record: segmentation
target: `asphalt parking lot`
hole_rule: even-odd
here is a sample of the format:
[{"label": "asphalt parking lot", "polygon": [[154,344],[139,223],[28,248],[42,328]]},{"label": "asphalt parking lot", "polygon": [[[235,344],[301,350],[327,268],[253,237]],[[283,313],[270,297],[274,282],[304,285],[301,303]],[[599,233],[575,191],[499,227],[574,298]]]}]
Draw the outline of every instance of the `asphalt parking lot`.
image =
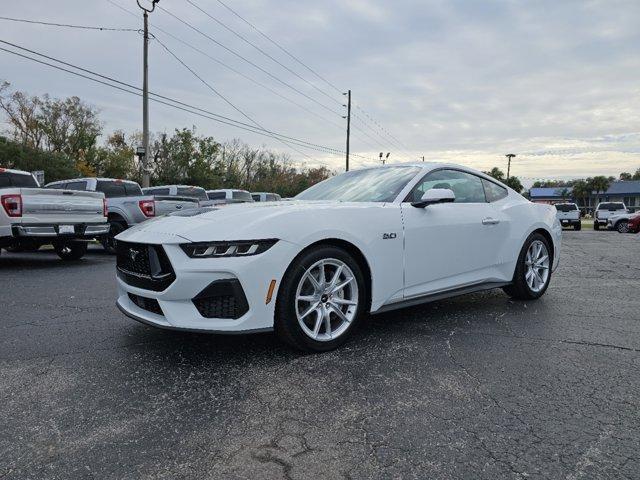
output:
[{"label": "asphalt parking lot", "polygon": [[561,264],[546,295],[536,303],[513,303],[500,291],[481,293],[372,317],[347,346],[328,354],[300,355],[279,344],[271,334],[234,337],[176,333],[152,329],[125,318],[115,309],[114,259],[97,250],[74,265],[65,265],[52,253],[0,255],[0,479],[135,478],[365,479],[402,478],[640,478],[640,235],[586,231],[565,233]]}]

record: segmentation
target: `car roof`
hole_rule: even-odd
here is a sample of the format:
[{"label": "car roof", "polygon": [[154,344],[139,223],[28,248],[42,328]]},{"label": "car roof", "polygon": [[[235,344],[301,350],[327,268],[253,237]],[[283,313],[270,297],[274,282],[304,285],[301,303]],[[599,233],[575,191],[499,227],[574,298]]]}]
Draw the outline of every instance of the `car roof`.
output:
[{"label": "car roof", "polygon": [[172,184],[168,185],[159,185],[147,187],[145,187],[145,189],[152,188],[165,188],[169,187],[188,188],[203,188],[198,186],[192,185]]},{"label": "car roof", "polygon": [[31,173],[26,171],[18,170],[13,169],[5,168],[0,167],[0,173],[2,172],[6,172],[14,174],[25,175],[33,176],[32,175]]}]

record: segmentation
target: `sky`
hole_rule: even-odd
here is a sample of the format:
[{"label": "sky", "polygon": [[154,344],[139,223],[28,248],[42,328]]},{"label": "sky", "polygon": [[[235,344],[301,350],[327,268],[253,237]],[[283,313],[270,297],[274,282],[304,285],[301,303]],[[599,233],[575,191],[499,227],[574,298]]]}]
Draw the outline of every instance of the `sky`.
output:
[{"label": "sky", "polygon": [[[421,160],[453,162],[484,170],[497,166],[506,171],[505,153],[516,153],[510,170],[527,184],[538,178],[572,178],[635,171],[640,165],[640,3],[636,0],[577,1],[375,0],[162,0],[150,17],[150,30],[156,39],[150,41],[149,72],[150,90],[215,113],[308,142],[341,151],[345,150],[346,126],[343,90],[352,89],[352,168],[377,164],[379,152],[390,153],[390,163]],[[141,87],[142,79],[142,37],[138,32],[70,29],[0,20],[0,39]],[[142,129],[141,98],[0,51],[0,79],[10,82],[15,89],[58,97],[76,95],[98,108],[106,131]],[[1,16],[58,23],[136,29],[142,26],[142,14],[134,0],[71,0],[12,2],[4,1]],[[290,146],[273,139],[151,102],[150,121],[152,132],[171,132],[174,128],[192,127],[221,141],[234,138],[287,153],[299,165],[325,165],[340,172],[344,167],[344,155]],[[164,49],[161,42],[197,75],[199,79]],[[262,32],[264,36],[226,8],[225,4]]]}]

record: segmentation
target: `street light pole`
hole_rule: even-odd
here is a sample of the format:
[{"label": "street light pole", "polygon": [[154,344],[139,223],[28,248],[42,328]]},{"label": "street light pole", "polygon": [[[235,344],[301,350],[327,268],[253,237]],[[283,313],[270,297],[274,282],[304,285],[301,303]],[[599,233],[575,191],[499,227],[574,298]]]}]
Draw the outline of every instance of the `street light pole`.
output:
[{"label": "street light pole", "polygon": [[148,14],[154,11],[156,3],[160,0],[152,0],[152,5],[150,9],[145,8],[140,4],[140,0],[137,0],[137,4],[143,11],[143,21],[144,25],[143,40],[143,138],[142,140],[143,144],[142,167],[142,186],[145,188],[150,186],[149,153],[149,121],[148,98],[148,44],[149,40],[148,25]]},{"label": "street light pole", "polygon": [[510,176],[510,166],[512,158],[516,157],[516,154],[515,154],[509,153],[511,154],[506,154],[506,156],[508,160],[508,164],[507,175],[506,180],[509,180]]}]

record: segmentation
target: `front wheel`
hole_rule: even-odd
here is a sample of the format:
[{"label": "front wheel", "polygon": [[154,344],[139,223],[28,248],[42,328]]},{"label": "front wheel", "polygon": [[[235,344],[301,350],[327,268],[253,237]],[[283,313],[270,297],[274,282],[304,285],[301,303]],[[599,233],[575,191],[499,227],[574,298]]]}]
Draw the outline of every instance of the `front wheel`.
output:
[{"label": "front wheel", "polygon": [[54,247],[56,253],[62,260],[67,261],[73,261],[81,259],[85,255],[87,251],[88,244],[86,242],[78,241],[72,241],[70,242],[55,244]]},{"label": "front wheel", "polygon": [[599,231],[599,224],[596,220],[595,222],[594,220],[593,229],[597,231],[598,229]]},{"label": "front wheel", "polygon": [[109,221],[110,229],[109,233],[102,238],[101,242],[106,252],[113,255],[116,253],[115,241],[115,237],[126,229],[126,227],[123,223],[116,221]]},{"label": "front wheel", "polygon": [[274,323],[275,331],[279,338],[290,345],[303,351],[318,352],[327,351],[338,347],[346,341],[368,308],[368,289],[360,266],[345,250],[331,246],[320,246],[303,253],[289,268],[282,281],[277,299]]},{"label": "front wheel", "polygon": [[541,297],[545,292],[549,284],[551,276],[552,258],[552,248],[547,239],[542,235],[538,233],[532,233],[524,244],[518,258],[512,284],[502,288],[508,295],[515,299],[522,300],[532,300]]},{"label": "front wheel", "polygon": [[616,230],[620,233],[628,233],[629,231],[628,221],[624,220],[620,220],[616,225]]},{"label": "front wheel", "polygon": [[579,222],[574,225],[574,230],[576,231],[580,231],[581,229],[581,223]]}]

